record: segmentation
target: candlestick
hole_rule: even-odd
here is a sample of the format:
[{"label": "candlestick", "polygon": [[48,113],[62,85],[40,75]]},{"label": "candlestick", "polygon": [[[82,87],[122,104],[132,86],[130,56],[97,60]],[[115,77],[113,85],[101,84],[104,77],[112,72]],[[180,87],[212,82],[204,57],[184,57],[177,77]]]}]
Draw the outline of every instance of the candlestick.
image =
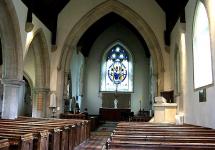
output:
[{"label": "candlestick", "polygon": [[52,93],[50,96],[50,106],[48,107],[56,107],[56,97],[55,93]]},{"label": "candlestick", "polygon": [[49,108],[51,109],[52,115],[52,116],[50,117],[55,118],[56,106],[56,97],[55,93],[52,93],[50,96],[50,103]]},{"label": "candlestick", "polygon": [[140,111],[141,109],[141,99],[140,101]]}]

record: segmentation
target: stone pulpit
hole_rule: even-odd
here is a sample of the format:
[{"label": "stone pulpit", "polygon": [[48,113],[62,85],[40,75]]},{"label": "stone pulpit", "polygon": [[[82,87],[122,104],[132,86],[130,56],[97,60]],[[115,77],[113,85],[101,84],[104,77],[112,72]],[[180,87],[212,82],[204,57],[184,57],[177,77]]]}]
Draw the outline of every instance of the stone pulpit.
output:
[{"label": "stone pulpit", "polygon": [[159,123],[175,123],[175,118],[176,114],[177,104],[175,103],[166,103],[166,102],[165,98],[161,97],[156,97],[155,100],[156,103],[153,105],[154,109],[154,122]]}]

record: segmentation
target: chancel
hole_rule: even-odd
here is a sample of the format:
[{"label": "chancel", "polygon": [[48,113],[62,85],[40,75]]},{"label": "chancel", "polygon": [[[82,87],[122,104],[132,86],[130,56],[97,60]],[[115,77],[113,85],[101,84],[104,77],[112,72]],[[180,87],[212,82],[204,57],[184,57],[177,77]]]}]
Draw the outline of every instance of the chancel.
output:
[{"label": "chancel", "polygon": [[215,108],[215,102],[214,98],[215,88],[214,80],[215,76],[215,53],[215,0],[91,0],[0,0],[0,108],[0,150],[25,150],[38,149],[45,150],[112,149],[215,149]]}]

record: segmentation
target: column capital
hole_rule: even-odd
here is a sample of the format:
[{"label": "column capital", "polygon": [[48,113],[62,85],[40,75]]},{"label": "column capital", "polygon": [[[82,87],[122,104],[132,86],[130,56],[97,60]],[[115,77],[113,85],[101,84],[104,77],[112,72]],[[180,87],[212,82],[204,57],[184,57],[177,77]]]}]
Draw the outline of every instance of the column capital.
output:
[{"label": "column capital", "polygon": [[14,79],[2,78],[2,84],[12,85],[21,86],[25,84],[25,81],[24,80]]},{"label": "column capital", "polygon": [[36,92],[50,92],[50,89],[48,88],[33,88],[33,91]]}]

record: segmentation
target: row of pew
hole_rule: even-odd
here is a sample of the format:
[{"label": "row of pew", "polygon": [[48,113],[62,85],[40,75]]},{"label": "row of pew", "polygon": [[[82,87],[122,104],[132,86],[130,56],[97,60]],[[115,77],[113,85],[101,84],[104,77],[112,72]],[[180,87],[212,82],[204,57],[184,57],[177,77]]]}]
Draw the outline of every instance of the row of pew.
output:
[{"label": "row of pew", "polygon": [[120,122],[117,126],[108,140],[106,144],[106,149],[117,150],[129,149],[133,149],[156,150],[167,150],[165,149],[172,150],[190,150],[215,149],[215,130],[213,129],[197,126],[185,124],[183,125],[179,125],[164,123],[160,123],[138,122]]},{"label": "row of pew", "polygon": [[20,117],[14,120],[6,119],[0,119],[0,150],[73,150],[76,146],[85,141],[90,137],[90,121],[86,120],[68,119],[58,119],[36,118],[24,117]]}]

